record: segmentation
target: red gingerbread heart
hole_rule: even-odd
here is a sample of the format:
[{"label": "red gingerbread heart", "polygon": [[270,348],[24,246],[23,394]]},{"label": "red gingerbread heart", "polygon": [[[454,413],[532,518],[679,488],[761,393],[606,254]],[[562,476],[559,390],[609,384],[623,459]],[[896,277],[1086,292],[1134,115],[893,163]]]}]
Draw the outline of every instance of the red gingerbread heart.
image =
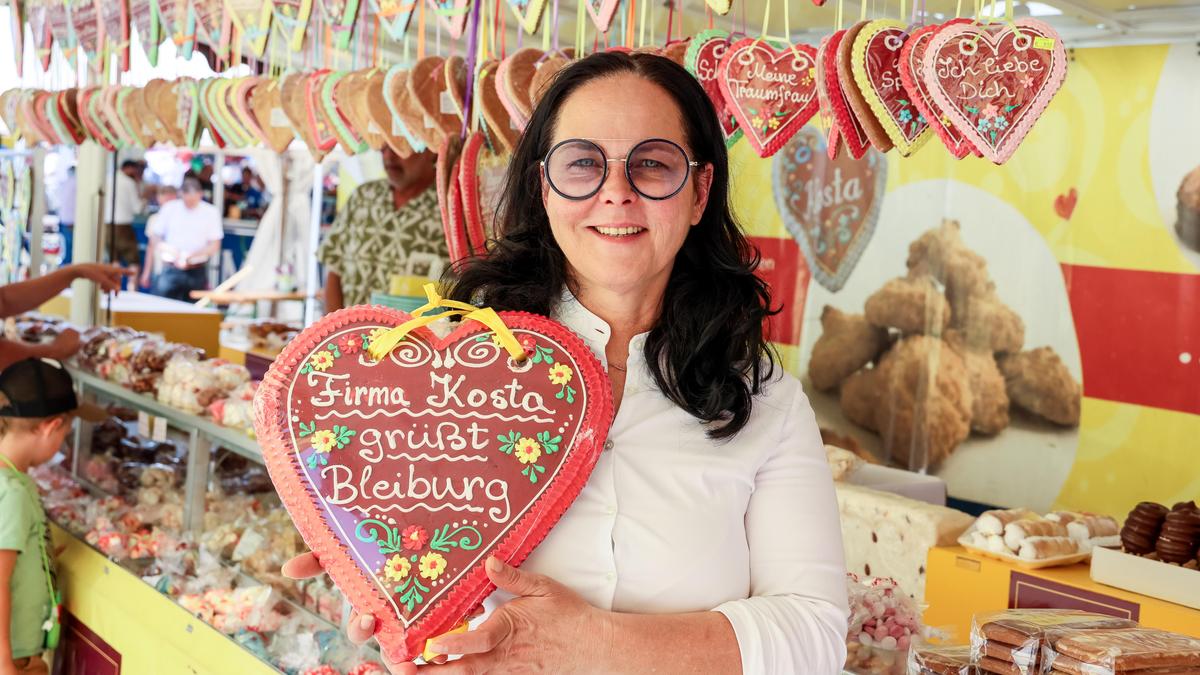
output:
[{"label": "red gingerbread heart", "polygon": [[730,34],[724,31],[714,29],[698,33],[688,44],[684,59],[684,65],[697,79],[714,105],[727,146],[731,147],[742,135],[736,121],[728,109],[728,105],[722,93],[718,77],[721,62],[730,45]]},{"label": "red gingerbread heart", "polygon": [[899,21],[884,19],[868,23],[859,33],[852,48],[852,71],[858,88],[893,145],[902,156],[908,156],[920,149],[930,136],[928,121],[919,111],[904,86],[899,67],[903,46],[907,37],[906,23]]},{"label": "red gingerbread heart", "polygon": [[955,158],[960,159],[976,151],[971,144],[949,120],[937,110],[932,100],[926,81],[920,75],[920,66],[927,47],[937,31],[946,25],[970,23],[970,19],[961,18],[952,20],[942,25],[936,24],[923,27],[913,32],[905,42],[902,50],[899,64],[901,76],[905,87],[913,103],[948,150]]},{"label": "red gingerbread heart", "polygon": [[427,639],[452,629],[493,591],[483,566],[492,554],[514,566],[522,563],[576,498],[594,466],[614,415],[609,383],[599,362],[576,334],[542,316],[506,312],[499,315],[528,356],[515,363],[490,330],[469,318],[444,340],[418,327],[378,362],[367,351],[374,338],[413,317],[389,308],[360,306],[332,313],[305,330],[281,353],[268,372],[255,399],[255,426],[270,476],[301,535],[354,608],[378,617],[377,638],[391,661],[400,662],[419,656]]},{"label": "red gingerbread heart", "polygon": [[460,160],[459,175],[460,192],[469,244],[472,255],[485,254],[487,242],[495,237],[494,224],[496,213],[505,185],[507,169],[512,159],[510,154],[503,152],[495,152],[487,147],[486,138],[484,132],[476,131],[467,140]]},{"label": "red gingerbread heart", "polygon": [[807,45],[782,46],[777,49],[763,40],[743,39],[730,46],[721,62],[719,80],[722,93],[740,127],[758,154],[765,158],[775,153],[816,113],[819,106],[816,89],[816,49]]},{"label": "red gingerbread heart", "polygon": [[1055,30],[1041,21],[1021,18],[1013,24],[976,25],[972,24],[954,24],[943,27],[931,40],[921,64],[921,71],[936,106],[983,155],[997,164],[1006,162],[1048,105],[1065,79],[1067,63],[1066,50]]},{"label": "red gingerbread heart", "polygon": [[[870,145],[870,141],[864,128],[852,109],[843,89],[843,84],[838,74],[838,64],[840,49],[848,30],[841,30],[830,35],[822,55],[821,70],[828,92],[833,123],[839,131],[838,135],[854,159],[862,159]],[[830,150],[832,157],[836,156],[836,146]]]}]

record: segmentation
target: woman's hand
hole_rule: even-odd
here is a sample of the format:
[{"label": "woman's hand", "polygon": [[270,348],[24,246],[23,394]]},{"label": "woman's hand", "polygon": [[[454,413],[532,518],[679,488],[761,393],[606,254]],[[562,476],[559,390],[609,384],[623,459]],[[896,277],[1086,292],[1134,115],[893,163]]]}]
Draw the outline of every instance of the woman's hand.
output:
[{"label": "woman's hand", "polygon": [[[579,672],[604,672],[614,653],[612,615],[589,605],[578,594],[548,577],[519,570],[490,557],[485,570],[496,587],[519,597],[498,608],[479,628],[466,633],[441,636],[431,642],[431,650],[441,654],[463,654],[463,658],[447,664],[441,655],[432,664],[419,667],[412,663],[393,664],[383,657],[384,664],[393,675],[414,675],[422,670],[451,675],[475,675],[481,673],[503,673],[512,671],[564,673]],[[286,577],[300,579],[321,575],[324,571],[313,553],[304,553],[288,561],[281,570]],[[351,612],[346,635],[352,643],[362,645],[373,635],[376,624],[374,617]],[[483,612],[481,606],[467,618],[475,618]]]},{"label": "woman's hand", "polygon": [[95,282],[105,292],[116,292],[120,290],[122,277],[133,275],[132,270],[125,269],[115,265],[111,265],[95,263],[82,263],[68,266],[64,269],[69,271],[72,278],[89,280]]},{"label": "woman's hand", "polygon": [[464,658],[442,665],[425,666],[421,669],[447,675],[474,675],[483,673],[536,672],[558,673],[609,672],[614,650],[612,614],[591,606],[575,592],[548,577],[519,570],[491,556],[486,565],[487,575],[497,587],[519,597],[498,608],[479,628],[465,633],[442,636],[432,641],[430,649],[439,653],[462,654]]}]

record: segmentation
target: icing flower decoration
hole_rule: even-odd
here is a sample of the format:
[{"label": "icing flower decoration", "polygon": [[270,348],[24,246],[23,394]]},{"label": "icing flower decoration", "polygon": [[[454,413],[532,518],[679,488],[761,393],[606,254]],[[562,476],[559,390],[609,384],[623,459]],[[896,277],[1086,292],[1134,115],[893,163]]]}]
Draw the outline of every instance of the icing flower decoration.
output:
[{"label": "icing flower decoration", "polygon": [[441,554],[434,552],[430,552],[421,557],[419,562],[420,576],[432,581],[437,579],[445,570],[447,566],[447,562]]},{"label": "icing flower decoration", "polygon": [[912,114],[909,109],[905,108],[899,112],[898,118],[901,123],[909,122],[912,118]]},{"label": "icing flower decoration", "polygon": [[542,453],[542,448],[540,443],[532,438],[521,438],[515,445],[515,453],[518,460],[523,464],[531,464],[537,462]]},{"label": "icing flower decoration", "polygon": [[570,382],[573,377],[573,371],[569,366],[563,363],[557,363],[549,370],[549,380],[555,385],[564,385]]},{"label": "icing flower decoration", "polygon": [[381,336],[390,329],[383,327],[378,327],[373,329],[372,329],[368,335],[368,344],[373,344]]},{"label": "icing flower decoration", "polygon": [[991,118],[995,117],[1000,113],[996,105],[992,103],[990,103],[982,109],[980,113],[982,117],[987,118]]},{"label": "icing flower decoration", "polygon": [[315,452],[324,454],[330,452],[337,443],[337,436],[333,431],[327,430],[321,430],[312,434],[310,441]]},{"label": "icing flower decoration", "polygon": [[779,127],[780,123],[778,118],[773,117],[768,120],[768,125],[771,129],[775,129]]},{"label": "icing flower decoration", "polygon": [[412,551],[420,550],[428,540],[428,533],[423,527],[416,525],[411,525],[403,530],[401,537],[402,541],[402,546],[406,549]]},{"label": "icing flower decoration", "polygon": [[[519,338],[519,342],[523,349],[525,350],[526,354],[532,356],[536,350],[536,341],[534,337],[530,335],[524,335]],[[498,345],[499,343],[497,335],[493,333],[493,339]]]},{"label": "icing flower decoration", "polygon": [[341,352],[348,355],[357,353],[361,350],[363,341],[360,335],[355,334],[351,334],[342,337],[338,342],[338,346]]},{"label": "icing flower decoration", "polygon": [[394,555],[386,561],[385,568],[385,574],[387,578],[392,581],[401,581],[407,577],[411,570],[411,564],[409,560],[401,555]]},{"label": "icing flower decoration", "polygon": [[313,355],[310,360],[310,365],[314,370],[323,372],[329,369],[334,364],[334,358],[331,352],[323,350]]}]

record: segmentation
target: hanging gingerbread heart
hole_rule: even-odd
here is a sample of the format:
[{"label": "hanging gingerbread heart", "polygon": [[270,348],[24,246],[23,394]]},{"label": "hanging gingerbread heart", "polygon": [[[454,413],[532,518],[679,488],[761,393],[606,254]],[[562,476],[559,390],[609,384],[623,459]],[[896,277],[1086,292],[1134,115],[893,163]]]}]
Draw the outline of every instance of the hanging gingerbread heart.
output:
[{"label": "hanging gingerbread heart", "polygon": [[373,123],[369,113],[367,96],[371,78],[376,74],[381,75],[379,82],[381,86],[383,72],[375,69],[366,69],[349,73],[336,84],[333,95],[337,107],[350,122],[351,127],[369,149],[380,150],[387,144],[381,128]]},{"label": "hanging gingerbread heart", "polygon": [[162,32],[158,13],[156,0],[130,0],[129,7],[130,7],[131,23],[138,36],[138,40],[144,51],[151,66],[157,66],[159,46],[162,40]]},{"label": "hanging gingerbread heart", "polygon": [[[389,68],[384,80],[382,92],[383,99],[391,115],[385,130],[390,131],[390,137],[395,139],[388,144],[402,156],[407,156],[413,152],[422,152],[430,147],[426,141],[423,132],[427,131],[424,114],[410,95],[408,87],[409,71],[398,65]],[[407,154],[401,153],[400,148],[406,146],[410,149]],[[379,110],[374,105],[372,110]],[[384,122],[376,117],[381,124]]]},{"label": "hanging gingerbread heart", "polygon": [[258,59],[263,57],[268,43],[273,13],[273,3],[269,0],[225,0],[230,18],[237,33],[251,55]]},{"label": "hanging gingerbread heart", "polygon": [[463,36],[470,8],[471,0],[427,0],[451,39],[456,40]]},{"label": "hanging gingerbread heart", "polygon": [[130,49],[131,45],[130,28],[129,0],[104,0],[100,3],[101,19],[104,25],[104,47],[108,54],[116,54],[118,67],[122,73],[129,69]]},{"label": "hanging gingerbread heart", "polygon": [[100,18],[100,12],[98,0],[70,0],[71,4],[70,15],[79,47],[83,50],[85,55],[93,70],[99,65],[97,56],[103,34],[103,28]]},{"label": "hanging gingerbread heart", "polygon": [[279,32],[283,42],[291,52],[300,52],[304,45],[304,40],[312,10],[314,0],[275,0],[274,4],[272,30]]},{"label": "hanging gingerbread heart", "polygon": [[333,71],[326,76],[321,86],[319,97],[320,105],[325,118],[330,122],[331,129],[338,142],[349,156],[363,152],[368,149],[362,138],[354,129],[349,119],[338,103],[334,95],[337,84],[349,73],[341,71]]},{"label": "hanging gingerbread heart", "polygon": [[731,45],[721,62],[719,76],[721,91],[739,125],[758,154],[763,157],[771,156],[817,112],[815,49],[807,45],[773,46],[762,40],[744,39]]},{"label": "hanging gingerbread heart", "polygon": [[26,0],[11,0],[9,4],[9,25],[12,42],[10,47],[13,49],[16,73],[23,73],[24,39]]},{"label": "hanging gingerbread heart", "polygon": [[333,33],[333,44],[339,49],[344,49],[348,47],[351,38],[355,20],[357,15],[359,0],[318,0],[325,23]]},{"label": "hanging gingerbread heart", "polygon": [[530,82],[529,95],[531,110],[536,107],[538,102],[558,74],[572,63],[573,59],[561,53],[556,53],[552,55],[549,54],[537,64],[537,68]]},{"label": "hanging gingerbread heart", "polygon": [[109,128],[101,111],[102,89],[98,87],[92,87],[80,91],[80,111],[85,127],[94,140],[107,150],[115,153],[121,142]]},{"label": "hanging gingerbread heart", "polygon": [[426,142],[431,147],[437,147],[450,135],[458,136],[461,129],[461,118],[455,115],[453,99],[447,89],[444,67],[446,62],[442,57],[430,56],[417,61],[410,72],[407,84],[410,100],[415,103],[423,115],[422,122],[425,129]]},{"label": "hanging gingerbread heart", "polygon": [[499,63],[495,58],[482,63],[474,83],[474,100],[480,109],[483,122],[482,127],[493,150],[512,154],[519,137],[519,132],[514,126],[496,90],[496,73]]},{"label": "hanging gingerbread heart", "polygon": [[859,33],[852,48],[852,69],[856,83],[874,116],[901,155],[908,156],[920,149],[931,134],[927,120],[921,113],[904,87],[899,66],[903,46],[907,35],[905,22],[891,20],[876,20],[868,23]]},{"label": "hanging gingerbread heart", "polygon": [[827,131],[827,137],[826,152],[829,159],[835,159],[839,154],[844,143],[842,139],[842,131],[834,112],[826,68],[832,36],[825,36],[820,41],[817,52],[817,87],[820,113],[823,126]]},{"label": "hanging gingerbread heart", "polygon": [[78,89],[72,88],[59,92],[56,103],[59,109],[59,114],[63,121],[74,144],[81,144],[86,140],[87,136],[78,113]]},{"label": "hanging gingerbread heart", "polygon": [[540,26],[543,13],[546,6],[546,0],[507,0],[508,5],[516,16],[520,25],[527,33],[532,34],[536,32]]},{"label": "hanging gingerbread heart", "polygon": [[1045,23],[1032,19],[1019,19],[1013,25],[999,24],[980,26],[972,24],[951,24],[937,32],[926,51],[921,69],[936,106],[970,142],[994,163],[1002,164],[1008,160],[1053,98],[1065,79],[1067,64],[1066,50],[1057,33]]},{"label": "hanging gingerbread heart", "polygon": [[862,31],[870,22],[865,20],[854,25],[847,30],[838,46],[837,62],[837,74],[840,88],[851,112],[863,129],[872,146],[885,153],[893,147],[891,140],[872,111],[854,78],[853,65],[853,51],[855,42]]},{"label": "hanging gingerbread heart", "polygon": [[484,255],[488,241],[496,238],[495,225],[496,212],[504,189],[508,166],[511,161],[511,154],[494,152],[488,148],[484,134],[475,131],[468,139],[463,150],[459,178],[469,245],[472,255]]},{"label": "hanging gingerbread heart", "polygon": [[206,78],[200,80],[198,84],[199,94],[199,103],[202,123],[207,127],[217,147],[224,148],[232,144],[235,140],[232,133],[225,126],[225,121],[217,107],[214,91],[223,86],[223,78]]},{"label": "hanging gingerbread heart", "polygon": [[[975,151],[971,144],[946,116],[937,111],[932,99],[926,82],[920,73],[921,63],[929,43],[942,25],[934,24],[915,30],[904,43],[899,64],[902,81],[913,103],[924,118],[929,122],[929,126],[955,158],[960,159]],[[962,18],[949,21],[943,25],[971,23],[969,19]]]},{"label": "hanging gingerbread heart", "polygon": [[597,30],[602,33],[607,33],[611,24],[612,19],[619,4],[619,0],[584,0],[584,6]]},{"label": "hanging gingerbread heart", "polygon": [[443,64],[443,76],[445,84],[445,93],[443,97],[443,104],[449,102],[452,109],[460,124],[467,115],[466,106],[466,97],[467,79],[466,62],[462,57],[454,55],[446,58]]},{"label": "hanging gingerbread heart", "polygon": [[387,145],[400,157],[408,157],[412,155],[413,149],[400,129],[386,98],[388,72],[378,71],[369,78],[365,91],[367,109],[373,131],[382,135]]},{"label": "hanging gingerbread heart", "polygon": [[470,245],[467,238],[465,219],[461,202],[461,193],[458,180],[459,162],[464,144],[458,135],[451,135],[446,137],[438,150],[435,181],[440,213],[447,242],[449,257],[452,264],[457,263],[470,255]]},{"label": "hanging gingerbread heart", "polygon": [[164,27],[167,37],[173,41],[179,51],[179,55],[185,59],[190,59],[195,47],[196,33],[196,20],[195,13],[190,0],[156,0],[158,12]]},{"label": "hanging gingerbread heart", "polygon": [[53,42],[53,36],[50,30],[48,11],[47,7],[42,5],[33,5],[28,7],[28,21],[38,62],[42,71],[46,71],[50,66]]},{"label": "hanging gingerbread heart", "polygon": [[533,108],[529,95],[529,87],[536,72],[538,62],[543,56],[543,52],[537,48],[526,47],[511,54],[501,61],[496,74],[496,87],[497,93],[516,128],[523,130],[529,119]]},{"label": "hanging gingerbread heart", "polygon": [[799,244],[814,278],[832,293],[843,287],[875,231],[886,184],[887,160],[876,150],[870,148],[864,158],[856,159],[845,152],[833,160],[829,158],[824,137],[810,125],[798,132],[772,161],[773,189],[777,208],[785,226]]},{"label": "hanging gingerbread heart", "polygon": [[372,14],[378,17],[388,36],[395,40],[401,40],[406,32],[419,0],[369,0]]},{"label": "hanging gingerbread heart", "polygon": [[[413,318],[405,313],[377,306],[361,306],[328,315],[304,331],[274,360],[255,398],[255,426],[270,477],[302,537],[355,609],[377,617],[376,636],[389,660],[400,664],[421,654],[427,639],[452,629],[494,589],[483,568],[490,555],[517,566],[539,544],[582,489],[598,457],[614,413],[608,381],[599,363],[579,338],[557,323],[532,314],[500,312],[502,338],[470,318],[443,340],[422,326],[411,331],[397,347],[377,362],[366,350],[382,333]],[[514,339],[529,355],[516,363],[498,343]]]},{"label": "hanging gingerbread heart", "polygon": [[320,153],[327,153],[333,150],[337,143],[337,137],[334,131],[332,121],[327,115],[321,102],[322,88],[331,71],[327,69],[321,69],[305,76],[303,85],[305,94],[304,101],[306,125],[315,147]]},{"label": "hanging gingerbread heart", "polygon": [[730,42],[729,32],[716,29],[700,32],[692,38],[686,51],[684,61],[685,68],[694,75],[701,84],[716,110],[727,147],[732,147],[742,136],[742,132],[730,110],[719,85],[719,69],[721,61],[728,49]]},{"label": "hanging gingerbread heart", "polygon": [[291,123],[283,105],[281,83],[273,79],[264,79],[250,91],[249,106],[259,127],[264,134],[262,138],[265,145],[276,153],[283,153],[296,137],[295,126]]},{"label": "hanging gingerbread heart", "polygon": [[47,7],[48,24],[56,45],[74,73],[76,67],[76,59],[77,41],[71,19],[70,10],[71,5],[63,0],[58,2],[52,2]]},{"label": "hanging gingerbread heart", "polygon": [[724,15],[730,11],[732,4],[732,0],[706,0],[706,3],[711,10],[717,14]]}]

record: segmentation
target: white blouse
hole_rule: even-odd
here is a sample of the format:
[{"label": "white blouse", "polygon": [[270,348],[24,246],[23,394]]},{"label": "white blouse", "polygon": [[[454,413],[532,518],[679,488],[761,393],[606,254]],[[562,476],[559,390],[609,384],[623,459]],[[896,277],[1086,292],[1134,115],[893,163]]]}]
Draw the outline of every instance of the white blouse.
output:
[{"label": "white blouse", "polygon": [[[719,611],[732,623],[740,649],[743,673],[839,674],[844,663],[848,612],[842,542],[834,487],[813,412],[798,380],[786,374],[772,382],[766,392],[755,399],[751,421],[727,443],[709,441],[701,424],[659,392],[643,358],[644,333],[630,341],[624,396],[603,451],[582,493],[521,568],[548,576],[575,590],[593,606],[611,611],[649,614]],[[577,332],[603,363],[611,328],[566,292],[555,319]],[[512,596],[497,590],[484,606],[489,611]]]}]

